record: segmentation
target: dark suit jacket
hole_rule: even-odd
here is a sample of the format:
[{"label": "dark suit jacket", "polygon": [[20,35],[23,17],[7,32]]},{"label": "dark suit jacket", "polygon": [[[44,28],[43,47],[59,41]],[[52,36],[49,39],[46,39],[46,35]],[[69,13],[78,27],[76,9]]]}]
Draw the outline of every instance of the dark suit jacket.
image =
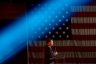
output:
[{"label": "dark suit jacket", "polygon": [[55,55],[54,54],[56,51],[55,47],[46,46],[45,49],[45,64],[49,64],[50,63],[55,62]]}]

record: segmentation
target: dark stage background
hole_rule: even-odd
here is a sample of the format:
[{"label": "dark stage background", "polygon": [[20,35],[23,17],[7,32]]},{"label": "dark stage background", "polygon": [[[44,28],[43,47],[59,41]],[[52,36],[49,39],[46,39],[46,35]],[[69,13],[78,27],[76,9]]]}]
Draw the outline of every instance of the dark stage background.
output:
[{"label": "dark stage background", "polygon": [[[6,27],[16,22],[15,20],[19,17],[23,15],[25,15],[25,13],[31,9],[33,9],[37,6],[39,5],[37,4],[44,2],[40,0],[0,0],[0,32],[2,32],[5,28],[6,30]],[[27,47],[25,47],[25,48],[16,54],[11,58],[7,60],[6,60],[4,64],[27,64]]]}]

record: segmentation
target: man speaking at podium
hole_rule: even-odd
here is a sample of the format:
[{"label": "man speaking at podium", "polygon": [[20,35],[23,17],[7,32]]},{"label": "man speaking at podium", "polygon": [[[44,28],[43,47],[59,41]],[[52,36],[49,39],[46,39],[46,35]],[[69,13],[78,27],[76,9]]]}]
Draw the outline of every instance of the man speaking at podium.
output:
[{"label": "man speaking at podium", "polygon": [[45,64],[55,64],[55,59],[57,54],[58,54],[55,47],[54,46],[53,47],[54,43],[52,39],[48,39],[47,44],[45,48]]}]

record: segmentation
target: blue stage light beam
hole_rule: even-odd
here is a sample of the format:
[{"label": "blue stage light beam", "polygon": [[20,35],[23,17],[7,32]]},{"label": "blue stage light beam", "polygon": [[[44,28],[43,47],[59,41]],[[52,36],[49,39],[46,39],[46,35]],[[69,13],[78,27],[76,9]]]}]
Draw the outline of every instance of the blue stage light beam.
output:
[{"label": "blue stage light beam", "polygon": [[[1,35],[0,33],[0,63],[4,62],[4,61],[12,56],[22,49],[25,45],[26,47],[26,42],[24,42],[31,38],[31,36],[35,36],[35,38],[33,38],[33,40],[37,38],[38,35],[42,35],[38,32],[39,33],[35,34],[32,32],[38,31],[39,26],[43,31],[45,33],[47,33],[47,31],[42,29],[46,28],[45,27],[46,25],[46,27],[50,26],[47,24],[51,23],[51,21],[56,15],[60,16],[61,15],[56,13],[62,9],[62,8],[66,9],[62,11],[65,12],[63,11],[67,11],[65,10],[69,8],[64,5],[67,3],[69,5],[73,4],[75,2],[76,4],[76,1],[72,0],[71,1],[69,0],[52,0],[52,1],[50,0],[50,1],[44,4],[41,5],[43,6],[38,7],[33,11],[29,11],[31,12],[26,13],[26,15],[22,17],[18,20],[15,21],[21,21],[18,23],[16,23],[10,26],[3,31]],[[55,26],[55,22],[51,24],[53,25],[51,26]],[[50,16],[53,18],[51,18],[48,17]],[[46,19],[48,22],[45,22]],[[64,16],[68,17],[67,15]],[[50,30],[49,27],[48,30]],[[43,25],[41,24],[44,23]],[[52,12],[53,11],[55,12]]]}]

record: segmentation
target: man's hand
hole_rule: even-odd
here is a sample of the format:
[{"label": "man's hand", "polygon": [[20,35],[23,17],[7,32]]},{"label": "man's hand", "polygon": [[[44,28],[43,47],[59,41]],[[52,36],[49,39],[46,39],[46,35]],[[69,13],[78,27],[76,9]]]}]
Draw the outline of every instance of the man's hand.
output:
[{"label": "man's hand", "polygon": [[55,57],[58,53],[57,50],[56,52],[54,52]]}]

